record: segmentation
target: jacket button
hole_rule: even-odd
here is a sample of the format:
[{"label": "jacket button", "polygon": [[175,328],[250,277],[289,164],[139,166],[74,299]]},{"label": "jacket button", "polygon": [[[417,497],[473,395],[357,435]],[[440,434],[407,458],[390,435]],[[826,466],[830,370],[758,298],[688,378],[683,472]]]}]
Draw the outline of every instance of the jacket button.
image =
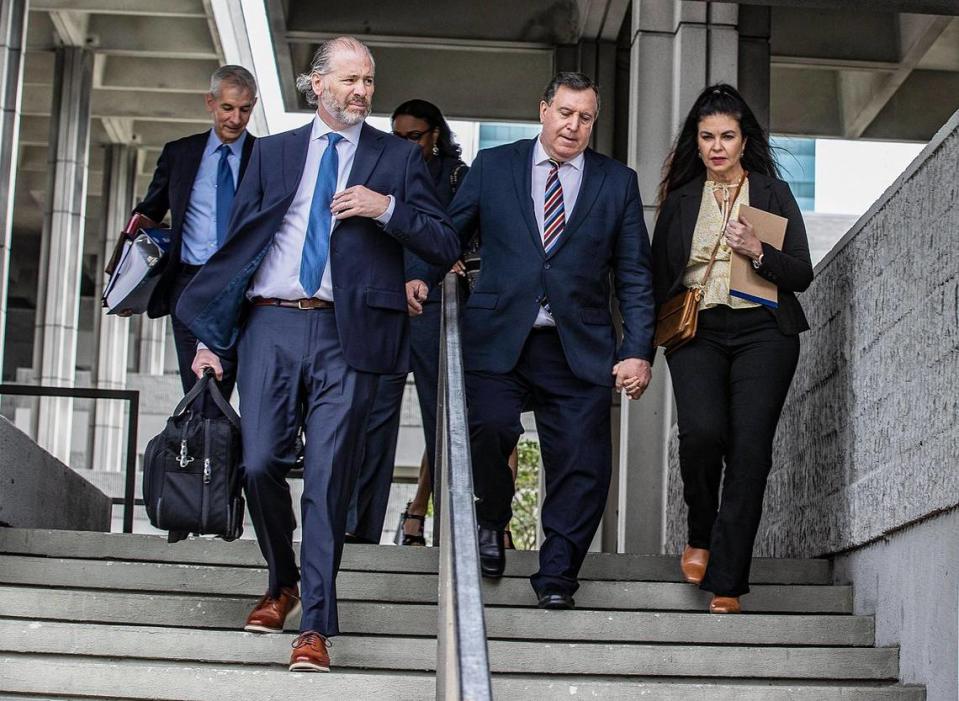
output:
[{"label": "jacket button", "polygon": [[551,269],[551,264],[548,262],[544,264],[544,269],[548,270]]}]

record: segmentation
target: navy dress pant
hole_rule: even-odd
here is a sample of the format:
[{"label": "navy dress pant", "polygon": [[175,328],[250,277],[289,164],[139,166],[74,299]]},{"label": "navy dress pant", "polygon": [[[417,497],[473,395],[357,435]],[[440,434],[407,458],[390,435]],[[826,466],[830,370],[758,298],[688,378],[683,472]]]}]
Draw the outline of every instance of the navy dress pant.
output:
[{"label": "navy dress pant", "polygon": [[[173,311],[171,318],[180,376],[184,394],[188,393],[198,379],[192,370],[192,365],[197,349],[197,339],[185,324],[180,321]],[[174,310],[183,291],[192,280],[201,266],[182,265],[179,273],[172,283],[170,290],[170,309]],[[220,357],[224,377],[217,383],[221,392],[229,402],[236,382],[236,361],[234,356]],[[214,411],[216,407],[209,407],[206,411]]]},{"label": "navy dress pant", "polygon": [[301,425],[304,430],[301,566],[302,631],[315,631],[330,637],[338,633],[335,580],[341,557],[350,499],[362,459],[367,422],[376,389],[377,375],[351,369],[342,356],[333,309],[307,310],[273,307],[253,307],[240,336],[238,350],[244,486],[258,542],[269,569],[269,594],[277,596],[281,587],[293,585],[299,580],[293,549],[294,514],[286,476],[296,459],[295,442]]},{"label": "navy dress pant", "polygon": [[680,462],[685,501],[688,508],[688,544],[711,551],[701,588],[720,596],[739,596],[747,592],[753,546],[760,520],[767,478],[772,464],[772,447],[778,421],[799,357],[799,337],[782,335],[772,314],[764,308],[734,310],[724,305],[700,312],[696,338],[667,357],[677,405]]},{"label": "navy dress pant", "polygon": [[351,501],[346,531],[362,540],[372,543],[380,543],[392,482],[403,398],[407,373],[380,375],[375,398],[368,422],[365,447],[365,454]]},{"label": "navy dress pant", "polygon": [[547,592],[574,593],[578,587],[577,575],[605,510],[611,475],[611,388],[577,379],[568,365],[556,329],[532,329],[515,368],[508,373],[467,372],[466,379],[475,492],[479,500],[476,505],[478,523],[482,527],[501,530],[509,524],[514,487],[508,459],[523,430],[519,416],[524,409],[534,410],[545,473],[545,494],[541,517],[545,538],[540,550],[539,570],[530,579],[537,596]]},{"label": "navy dress pant", "polygon": [[442,312],[442,302],[429,298],[423,306],[423,314],[410,319],[411,339],[411,362],[422,420],[426,450],[431,477],[434,477],[435,463],[437,397],[440,339],[440,324]]}]

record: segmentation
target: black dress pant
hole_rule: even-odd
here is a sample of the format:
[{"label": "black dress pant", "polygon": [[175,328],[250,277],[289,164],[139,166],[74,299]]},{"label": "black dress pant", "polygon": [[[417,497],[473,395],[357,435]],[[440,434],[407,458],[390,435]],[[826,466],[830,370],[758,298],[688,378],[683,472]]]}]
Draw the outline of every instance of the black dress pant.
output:
[{"label": "black dress pant", "polygon": [[696,339],[667,356],[677,405],[680,463],[688,514],[688,541],[691,546],[710,550],[710,558],[701,588],[720,596],[738,596],[747,593],[752,551],[762,512],[765,488],[772,461],[772,447],[777,425],[798,360],[799,338],[781,334],[771,313],[765,308],[734,310],[724,305],[700,312]]},{"label": "black dress pant", "polygon": [[[171,320],[180,376],[184,394],[188,393],[198,379],[191,368],[197,350],[197,339],[185,324],[180,321],[176,314],[176,306],[182,293],[201,267],[184,264],[171,286],[170,293]],[[218,384],[221,393],[229,401],[236,382],[236,363],[235,356],[220,357],[224,377]],[[214,411],[215,409],[211,407],[204,410]]]},{"label": "black dress pant", "polygon": [[605,510],[611,474],[611,430],[610,426],[611,388],[577,379],[568,365],[556,329],[533,330],[528,338],[515,368],[508,373],[467,372],[466,380],[477,518],[480,527],[502,530],[509,524],[514,486],[508,460],[522,432],[521,412],[526,409],[534,410],[543,458],[545,489],[541,517],[545,539],[540,550],[540,570],[530,578],[537,595],[549,592],[574,593],[578,587],[577,575]]}]

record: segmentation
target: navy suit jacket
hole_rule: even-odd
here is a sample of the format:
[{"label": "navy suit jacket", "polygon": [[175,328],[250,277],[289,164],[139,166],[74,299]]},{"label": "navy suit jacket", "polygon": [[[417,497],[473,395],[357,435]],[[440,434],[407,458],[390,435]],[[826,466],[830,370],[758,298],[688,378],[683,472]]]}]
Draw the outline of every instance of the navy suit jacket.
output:
[{"label": "navy suit jacket", "polygon": [[[546,295],[568,364],[576,377],[597,385],[613,385],[612,368],[617,359],[632,357],[652,360],[654,317],[649,241],[635,171],[590,149],[585,152],[583,179],[574,210],[568,215],[565,231],[549,255],[545,253],[535,217],[530,193],[533,139],[480,151],[452,202],[450,215],[463,240],[479,229],[481,268],[478,281],[466,303],[463,326],[464,363],[467,370],[503,373],[513,370]],[[610,304],[610,278],[612,274],[623,325],[623,337],[618,349]]]},{"label": "navy suit jacket", "polygon": [[[166,266],[150,300],[147,312],[149,317],[156,318],[170,313],[170,295],[171,285],[180,271],[182,243],[182,229],[185,213],[188,207],[194,183],[210,133],[209,129],[204,132],[179,139],[165,144],[157,163],[154,175],[145,197],[134,209],[157,222],[162,221],[169,210],[171,217],[171,247]],[[248,133],[243,145],[238,175],[238,182],[242,181],[256,138]]]},{"label": "navy suit jacket", "polygon": [[[408,316],[405,291],[404,246],[433,264],[451,266],[457,257],[460,245],[449,219],[439,202],[418,146],[363,125],[347,186],[363,185],[376,192],[393,195],[396,204],[389,223],[383,228],[371,218],[354,217],[338,222],[330,236],[330,255],[334,302],[340,343],[347,363],[357,370],[378,373],[397,373],[409,370]],[[305,166],[312,122],[291,131],[257,139],[245,177],[236,195],[227,240],[203,267],[179,299],[177,315],[201,341],[221,356],[235,346],[248,303],[245,295],[252,279],[267,253],[296,192]]]}]

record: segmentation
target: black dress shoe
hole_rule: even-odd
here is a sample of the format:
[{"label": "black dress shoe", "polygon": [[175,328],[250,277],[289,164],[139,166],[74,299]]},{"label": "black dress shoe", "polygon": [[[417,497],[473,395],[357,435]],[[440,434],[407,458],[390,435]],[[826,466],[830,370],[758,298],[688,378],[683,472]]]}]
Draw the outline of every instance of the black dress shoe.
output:
[{"label": "black dress shoe", "polygon": [[498,578],[502,576],[505,568],[504,536],[503,531],[490,529],[478,526],[478,542],[482,576],[490,578]]},{"label": "black dress shoe", "polygon": [[538,603],[538,607],[543,609],[558,610],[566,610],[574,608],[575,604],[574,600],[571,595],[561,592],[545,592],[539,598]]}]

